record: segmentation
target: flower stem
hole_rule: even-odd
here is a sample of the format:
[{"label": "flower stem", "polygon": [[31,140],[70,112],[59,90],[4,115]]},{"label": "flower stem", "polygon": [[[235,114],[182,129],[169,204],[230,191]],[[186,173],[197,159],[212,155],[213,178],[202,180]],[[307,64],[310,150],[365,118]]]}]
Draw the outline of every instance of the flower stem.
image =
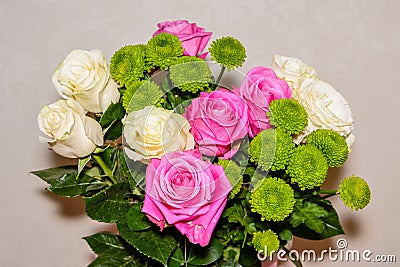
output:
[{"label": "flower stem", "polygon": [[337,190],[320,190],[319,189],[318,194],[322,194],[333,195],[337,194]]},{"label": "flower stem", "polygon": [[218,77],[213,87],[214,91],[216,89],[218,85],[221,80],[226,68],[225,66],[222,66]]},{"label": "flower stem", "polygon": [[105,175],[106,175],[111,179],[114,184],[118,183],[118,182],[114,176],[113,173],[104,162],[100,156],[98,155],[93,155],[93,159],[97,162],[103,171]]}]

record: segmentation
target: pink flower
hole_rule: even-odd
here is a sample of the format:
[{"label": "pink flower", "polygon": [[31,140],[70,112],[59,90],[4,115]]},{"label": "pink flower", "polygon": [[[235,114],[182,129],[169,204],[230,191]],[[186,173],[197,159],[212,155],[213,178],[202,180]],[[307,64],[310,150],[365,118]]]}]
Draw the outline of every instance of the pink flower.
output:
[{"label": "pink flower", "polygon": [[236,94],[226,89],[220,89],[210,93],[201,92],[199,98],[193,99],[191,105],[188,106],[183,116],[187,119],[191,127],[191,132],[202,154],[209,156],[214,156],[223,157],[227,159],[231,158],[238,150],[242,138],[246,136],[248,129],[248,105]]},{"label": "pink flower", "polygon": [[207,53],[201,54],[208,42],[212,34],[211,32],[205,32],[204,28],[197,27],[196,23],[190,23],[186,20],[179,20],[175,21],[170,21],[158,23],[157,25],[159,29],[152,36],[165,32],[178,36],[181,42],[184,49],[184,55],[189,56],[198,56],[201,58],[205,58],[207,55]]},{"label": "pink flower", "polygon": [[181,151],[166,153],[161,159],[152,159],[147,168],[146,175],[146,193],[142,212],[146,213],[150,220],[155,223],[163,229],[165,222],[173,225],[184,235],[186,235],[190,242],[204,246],[208,244],[214,229],[222,213],[227,201],[227,196],[232,187],[221,166],[212,164],[201,159],[201,154],[196,150]]},{"label": "pink flower", "polygon": [[284,98],[290,98],[292,93],[292,92],[287,83],[283,80],[278,78],[272,69],[259,66],[260,67],[255,67],[248,72],[240,87],[232,89],[241,96],[247,103],[249,107],[249,136],[253,137],[263,130],[270,128],[269,120],[266,115],[270,102],[277,99]]}]

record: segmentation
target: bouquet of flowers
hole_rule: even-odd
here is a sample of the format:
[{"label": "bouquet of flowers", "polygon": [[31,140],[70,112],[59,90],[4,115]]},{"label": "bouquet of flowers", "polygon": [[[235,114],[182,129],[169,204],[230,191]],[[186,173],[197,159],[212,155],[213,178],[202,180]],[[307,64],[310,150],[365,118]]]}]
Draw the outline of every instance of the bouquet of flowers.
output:
[{"label": "bouquet of flowers", "polygon": [[[233,70],[245,63],[246,49],[237,39],[228,36],[214,40],[204,53],[212,33],[186,21],[161,22],[147,44],[126,45],[114,53],[109,64],[100,50],[74,50],[59,64],[52,77],[52,82],[62,99],[42,108],[38,117],[39,128],[47,136],[40,139],[61,156],[77,159],[77,164],[32,172],[49,184],[48,190],[63,197],[84,197],[88,217],[101,222],[116,223],[119,234],[101,232],[84,238],[98,257],[88,266],[260,266],[260,256],[270,259],[295,236],[315,240],[327,238],[344,233],[335,210],[328,198],[338,195],[345,205],[354,210],[363,209],[370,202],[370,189],[362,178],[355,176],[345,178],[336,190],[321,190],[329,169],[339,167],[346,161],[353,140],[353,119],[349,104],[332,86],[318,78],[315,70],[298,59],[274,55],[272,68],[260,66],[252,68],[243,78],[241,84],[224,86],[220,82],[224,74],[241,74]],[[300,260],[291,258],[296,266],[301,266]]]}]

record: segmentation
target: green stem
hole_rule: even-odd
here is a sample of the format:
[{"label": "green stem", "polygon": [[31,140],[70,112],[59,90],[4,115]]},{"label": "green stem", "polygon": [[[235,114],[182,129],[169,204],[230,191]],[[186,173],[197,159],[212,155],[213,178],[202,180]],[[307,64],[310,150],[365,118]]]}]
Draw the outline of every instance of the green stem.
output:
[{"label": "green stem", "polygon": [[93,159],[97,162],[105,174],[106,175],[111,179],[114,184],[118,183],[118,182],[114,176],[113,173],[104,162],[100,156],[98,155],[93,155]]},{"label": "green stem", "polygon": [[316,193],[321,194],[333,195],[337,194],[337,190],[320,190]]},{"label": "green stem", "polygon": [[225,66],[222,66],[218,77],[214,85],[213,89],[215,90],[217,87],[220,81],[221,80],[226,68]]}]

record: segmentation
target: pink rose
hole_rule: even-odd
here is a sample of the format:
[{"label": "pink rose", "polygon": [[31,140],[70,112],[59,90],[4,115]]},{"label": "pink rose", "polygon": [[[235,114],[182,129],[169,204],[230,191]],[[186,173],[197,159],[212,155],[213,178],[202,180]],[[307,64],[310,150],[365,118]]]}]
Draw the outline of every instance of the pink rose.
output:
[{"label": "pink rose", "polygon": [[266,115],[268,111],[269,103],[273,100],[284,98],[290,98],[292,93],[292,92],[287,83],[283,80],[278,78],[273,70],[271,69],[259,66],[260,67],[255,67],[248,72],[240,87],[232,89],[236,92],[246,101],[249,107],[249,135],[251,138],[255,136],[260,132],[270,127],[269,121]]},{"label": "pink rose", "polygon": [[227,201],[227,196],[232,188],[230,183],[226,176],[222,167],[202,160],[201,155],[197,150],[189,150],[182,152],[178,151],[165,154],[161,159],[152,159],[147,168],[146,175],[146,193],[142,212],[146,213],[150,220],[158,225],[162,231],[166,222],[174,226],[193,243],[205,246],[209,243],[214,229],[222,213]]},{"label": "pink rose", "polygon": [[175,21],[170,21],[158,23],[157,25],[159,29],[152,36],[165,32],[178,36],[181,42],[184,49],[184,55],[189,56],[198,56],[204,59],[207,55],[207,53],[200,55],[206,46],[212,34],[211,32],[205,32],[204,28],[197,27],[196,23],[190,23],[186,20],[179,20]]},{"label": "pink rose", "polygon": [[203,155],[214,156],[223,157],[228,160],[238,151],[241,139],[246,136],[248,129],[248,105],[236,94],[229,90],[221,88],[211,93],[201,92],[200,97],[193,99],[191,105],[188,106],[183,116],[187,119],[191,127],[191,132]]}]

